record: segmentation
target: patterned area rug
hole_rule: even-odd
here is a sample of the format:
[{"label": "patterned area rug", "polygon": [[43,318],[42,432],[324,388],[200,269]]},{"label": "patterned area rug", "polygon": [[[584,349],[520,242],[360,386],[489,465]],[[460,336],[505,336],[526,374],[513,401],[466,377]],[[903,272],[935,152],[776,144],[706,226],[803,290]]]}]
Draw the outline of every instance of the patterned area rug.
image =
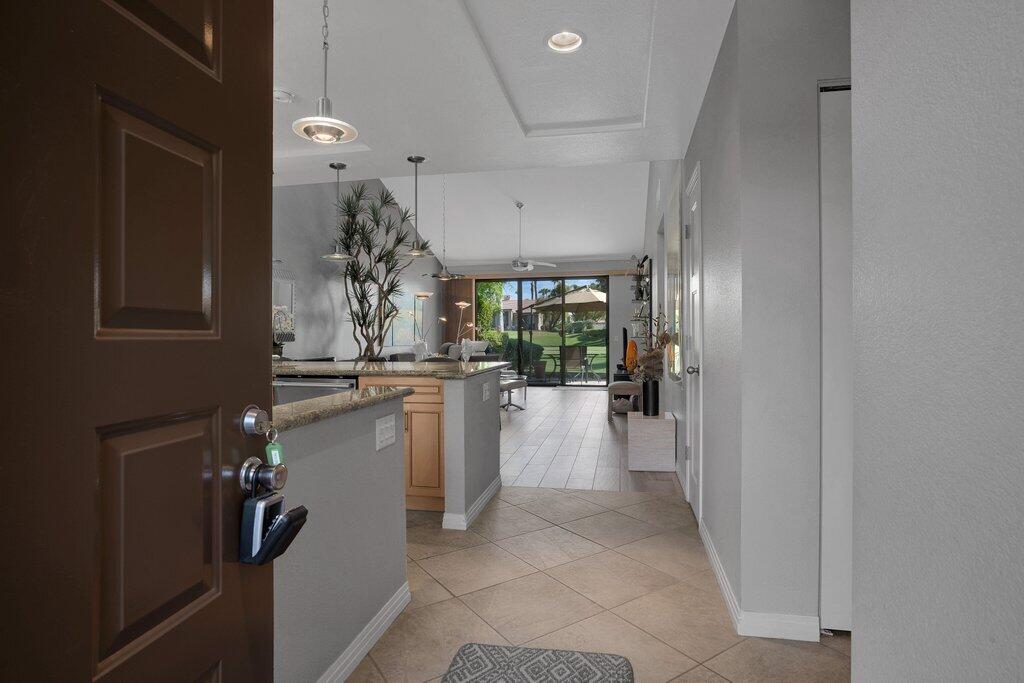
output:
[{"label": "patterned area rug", "polygon": [[515,683],[582,682],[591,683],[632,683],[634,679],[632,666],[628,660],[619,655],[480,644],[464,644],[456,654],[447,672],[442,679],[443,683],[488,682]]}]

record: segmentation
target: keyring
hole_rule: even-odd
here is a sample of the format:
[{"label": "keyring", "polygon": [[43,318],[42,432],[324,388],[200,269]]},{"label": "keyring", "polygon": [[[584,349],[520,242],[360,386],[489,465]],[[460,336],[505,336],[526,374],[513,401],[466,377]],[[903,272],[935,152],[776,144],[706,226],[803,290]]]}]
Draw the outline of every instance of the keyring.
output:
[{"label": "keyring", "polygon": [[266,433],[266,437],[269,443],[276,443],[279,433],[277,429],[272,426]]}]

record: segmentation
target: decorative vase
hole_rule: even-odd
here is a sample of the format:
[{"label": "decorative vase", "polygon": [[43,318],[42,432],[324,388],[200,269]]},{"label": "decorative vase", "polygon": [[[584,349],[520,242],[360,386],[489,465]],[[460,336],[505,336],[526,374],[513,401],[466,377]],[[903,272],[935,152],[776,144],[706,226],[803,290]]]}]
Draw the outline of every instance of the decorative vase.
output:
[{"label": "decorative vase", "polygon": [[660,413],[659,406],[659,382],[656,380],[649,380],[642,383],[643,409],[644,416],[656,416]]}]

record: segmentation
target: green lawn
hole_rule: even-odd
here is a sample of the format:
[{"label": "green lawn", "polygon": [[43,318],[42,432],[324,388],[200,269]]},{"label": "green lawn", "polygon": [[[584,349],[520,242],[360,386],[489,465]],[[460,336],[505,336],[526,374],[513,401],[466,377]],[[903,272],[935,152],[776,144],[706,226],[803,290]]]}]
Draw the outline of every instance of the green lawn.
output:
[{"label": "green lawn", "polygon": [[[597,354],[593,361],[593,368],[599,377],[605,379],[608,366],[608,362],[605,333],[605,329],[596,329],[578,333],[566,334],[565,341],[566,346],[587,346],[587,355]],[[560,333],[549,331],[523,332],[523,339],[544,347],[544,359],[546,363],[546,370],[548,374],[555,372],[556,366],[555,359],[559,358],[560,348],[562,342]],[[531,369],[525,368],[527,372],[532,375]],[[514,332],[510,337],[514,339]]]}]

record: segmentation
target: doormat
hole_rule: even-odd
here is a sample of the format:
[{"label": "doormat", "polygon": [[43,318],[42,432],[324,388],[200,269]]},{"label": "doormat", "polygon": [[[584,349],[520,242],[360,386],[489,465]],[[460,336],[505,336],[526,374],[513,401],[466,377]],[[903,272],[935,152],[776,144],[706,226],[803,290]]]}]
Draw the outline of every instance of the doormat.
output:
[{"label": "doormat", "polygon": [[626,658],[611,654],[492,645],[471,643],[462,646],[456,654],[448,670],[442,679],[443,683],[488,683],[492,682],[513,683],[584,682],[589,683],[632,683],[634,679],[632,666]]}]

